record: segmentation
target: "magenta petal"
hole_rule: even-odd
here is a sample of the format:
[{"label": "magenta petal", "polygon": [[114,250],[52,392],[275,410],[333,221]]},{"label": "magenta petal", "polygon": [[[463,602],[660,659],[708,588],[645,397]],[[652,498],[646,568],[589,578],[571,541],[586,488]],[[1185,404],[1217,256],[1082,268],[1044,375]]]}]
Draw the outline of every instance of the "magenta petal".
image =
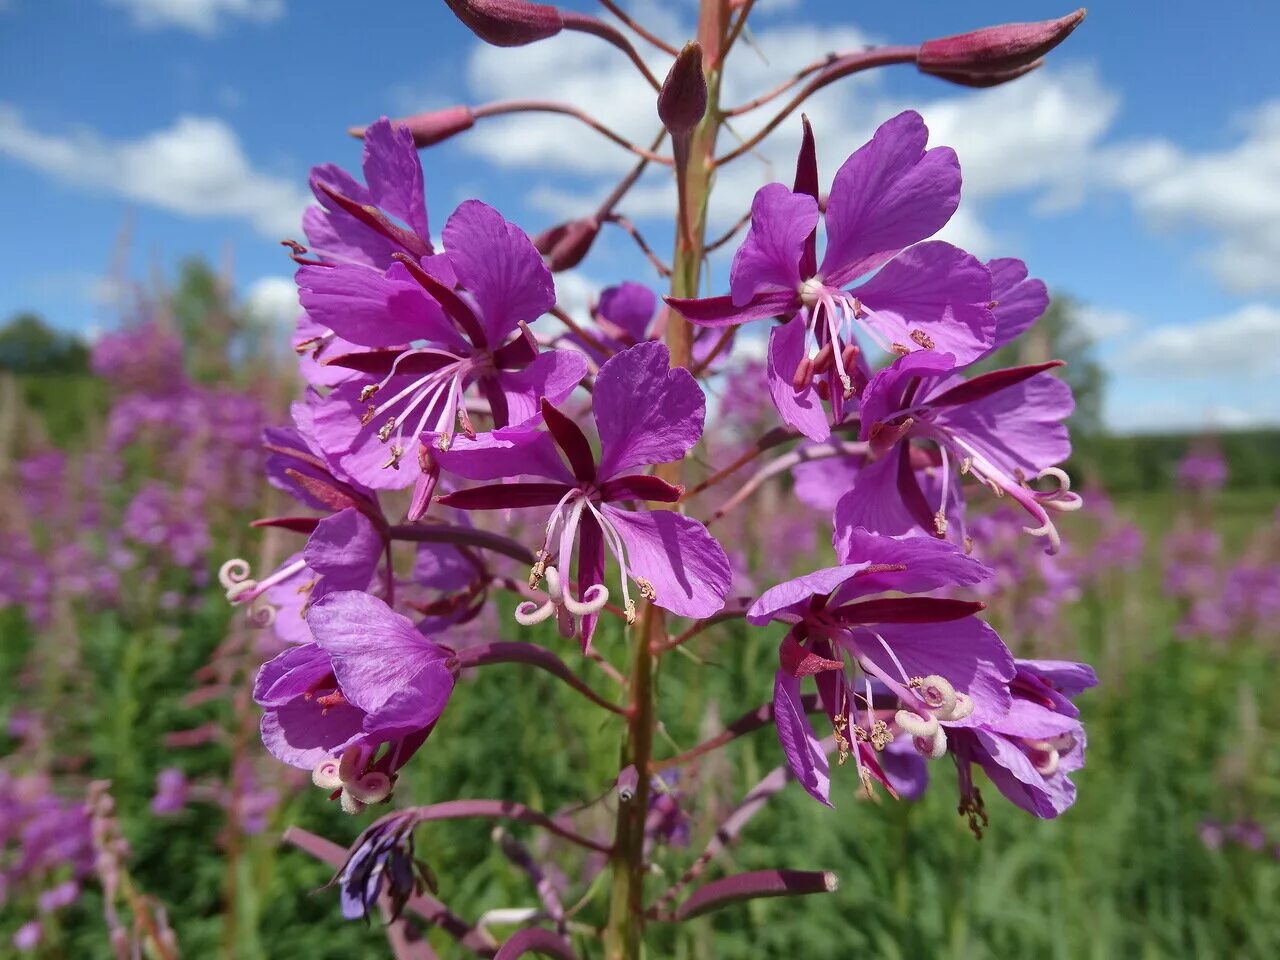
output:
[{"label": "magenta petal", "polygon": [[369,347],[398,346],[419,339],[436,340],[448,335],[449,328],[439,307],[418,284],[411,280],[400,264],[394,264],[386,273],[360,265],[346,263],[325,266],[303,265],[296,273],[300,300],[311,319],[353,343]]},{"label": "magenta petal", "polygon": [[[399,470],[386,465],[390,452],[390,444],[381,442],[377,434],[386,419],[402,414],[411,398],[406,397],[392,405],[378,419],[361,426],[360,418],[367,405],[360,400],[361,385],[357,383],[344,383],[315,405],[314,425],[316,438],[328,458],[337,460],[346,474],[365,486],[376,489],[399,489],[412,485],[419,476],[418,452],[419,442],[418,437],[406,436],[404,453],[399,462]],[[395,396],[416,378],[398,376],[391,379],[383,389],[383,396]],[[433,423],[441,411],[438,402],[426,422]],[[410,422],[420,418],[423,407],[418,407],[410,417]]]},{"label": "magenta petal", "polygon": [[840,498],[836,506],[834,517],[837,554],[842,557],[853,556],[842,544],[849,531],[861,528],[872,533],[896,537],[921,532],[912,513],[905,505],[897,483],[900,456],[906,456],[906,445],[899,445],[883,458],[869,463],[862,469],[851,489]]},{"label": "magenta petal", "polygon": [[[1020,470],[1026,477],[1033,478],[1046,468],[1062,462],[1069,456],[1071,447],[1065,420],[1075,408],[1070,386],[1049,372],[1043,372],[979,400],[938,410],[935,422],[939,429],[954,433],[979,450],[997,467],[1012,477]],[[955,453],[962,457],[968,455],[958,448]]]},{"label": "magenta petal", "polygon": [[425,240],[429,238],[422,169],[412,134],[407,126],[394,124],[384,117],[367,127],[363,136],[364,146],[362,164],[371,203],[410,227],[414,233]]},{"label": "magenta petal", "polygon": [[991,274],[984,265],[975,258],[956,247],[938,240],[910,247],[883,267],[874,277],[852,291],[868,313],[861,322],[886,340],[913,351],[923,345],[955,356],[957,364],[967,364],[985,353],[995,340],[995,318],[989,306],[991,299]]},{"label": "magenta petal", "polygon": [[845,528],[838,525],[834,543],[838,556],[848,564],[866,564],[869,568],[840,591],[839,602],[892,590],[904,593],[924,593],[944,587],[974,585],[990,578],[994,571],[954,544],[929,537],[902,537],[882,536],[861,528]]},{"label": "magenta petal", "polygon": [[731,583],[731,570],[723,548],[699,521],[671,511],[626,511],[605,503],[600,509],[616,529],[624,544],[632,579],[646,579],[656,593],[653,603],[677,615],[695,618],[711,616],[722,608]]},{"label": "magenta petal", "polygon": [[658,342],[645,342],[618,353],[601,366],[594,385],[593,408],[601,444],[599,476],[603,481],[635,467],[679,460],[696,444],[701,436],[705,418],[705,399],[701,389],[687,369],[669,369],[670,356],[665,345]]},{"label": "magenta petal", "polygon": [[[860,400],[860,440],[872,439],[874,428],[890,414],[898,415],[903,406],[923,405],[923,398],[934,378],[945,376],[955,368],[955,359],[951,354],[922,350],[897,358],[892,364],[877,371],[862,393]],[[916,391],[914,403],[908,405],[903,402],[907,389],[923,380]]]},{"label": "magenta petal", "polygon": [[882,770],[890,785],[901,799],[913,801],[920,799],[928,785],[929,779],[928,763],[915,749],[909,737],[896,737],[885,749],[878,754]]},{"label": "magenta petal", "polygon": [[491,345],[496,345],[505,340],[521,321],[529,323],[548,311],[555,304],[555,292],[551,274],[529,238],[520,228],[506,221],[496,210],[477,200],[469,200],[459,205],[446,224],[442,236],[445,249],[459,281],[474,298]]},{"label": "magenta petal", "polygon": [[909,110],[882,124],[871,140],[847,159],[834,177],[825,213],[827,247],[820,271],[828,285],[840,288],[879,266],[910,245],[930,237],[945,225],[959,205],[961,178],[955,152],[946,147],[925,151],[928,132],[919,114]]},{"label": "magenta petal", "polygon": [[282,706],[269,709],[263,714],[260,725],[262,740],[268,751],[280,761],[294,767],[310,770],[322,761],[340,754],[345,748],[363,740],[364,712],[344,703],[327,709],[313,700],[297,698]]},{"label": "magenta petal", "polygon": [[866,457],[862,455],[849,456],[806,461],[797,465],[791,472],[794,483],[794,493],[797,499],[810,508],[827,513],[832,513],[841,497],[853,487],[856,479],[866,463]]},{"label": "magenta petal", "polygon": [[540,415],[539,400],[544,397],[551,402],[558,404],[570,394],[587,373],[586,358],[578,350],[555,350],[542,353],[524,369],[516,372],[501,371],[495,375],[506,398],[510,427],[528,423]]},{"label": "magenta petal", "polygon": [[828,760],[804,710],[798,681],[780,670],[775,674],[774,703],[774,718],[780,742],[788,765],[802,787],[814,798],[827,806],[832,806],[829,798],[830,778]]},{"label": "magenta petal", "polygon": [[806,354],[806,328],[803,316],[798,314],[784,325],[775,327],[770,332],[767,357],[767,381],[774,405],[783,422],[815,442],[825,442],[830,436],[829,418],[813,385],[797,391],[793,384],[797,367]]},{"label": "magenta petal", "polygon": [[313,643],[306,643],[291,647],[265,663],[259,669],[253,689],[253,700],[262,707],[278,707],[309,693],[332,672],[330,661],[325,651]]},{"label": "magenta petal", "polygon": [[968,694],[974,700],[974,711],[966,720],[953,722],[952,726],[974,726],[994,722],[1007,714],[1012,703],[1008,685],[1015,672],[1012,656],[993,629],[983,621],[972,617],[950,622],[917,624],[881,624],[874,630],[892,651],[892,656],[868,629],[854,631],[852,644],[863,661],[872,663],[883,676],[901,684],[903,680],[898,663],[909,678],[938,674],[950,681],[958,691]]},{"label": "magenta petal", "polygon": [[1074,696],[1088,689],[1098,685],[1099,681],[1095,671],[1089,664],[1070,661],[1025,659],[1018,661],[1018,667],[1034,674],[1050,684],[1056,690],[1068,697]]},{"label": "magenta petal", "polygon": [[777,619],[793,622],[799,621],[807,611],[812,598],[825,596],[864,570],[864,564],[856,563],[823,568],[776,585],[763,593],[747,611],[747,620],[754,625],[762,625]]},{"label": "magenta petal", "polygon": [[[384,545],[382,535],[370,520],[356,508],[349,507],[321,520],[309,538],[303,552],[303,557],[309,567],[323,577],[321,596],[330,592],[367,589],[381,558]],[[313,591],[313,600],[319,598]]]},{"label": "magenta petal", "polygon": [[601,294],[597,310],[601,317],[637,342],[646,339],[658,303],[656,294],[646,286],[629,281],[606,289]]},{"label": "magenta petal", "polygon": [[414,730],[423,728],[439,716],[452,690],[453,678],[446,666],[448,650],[423,638],[409,619],[395,612],[381,600],[358,590],[332,594],[313,605],[307,617],[317,644],[329,654],[340,689],[349,703],[371,714],[390,709],[400,717],[406,704],[412,704],[418,715]]},{"label": "magenta petal", "polygon": [[996,305],[992,308],[996,321],[996,329],[992,351],[1011,342],[1031,327],[1047,310],[1050,300],[1046,285],[1040,279],[1028,279],[1026,265],[1020,260],[1013,258],[1003,258],[990,261],[986,264],[992,275],[992,298]]},{"label": "magenta petal", "polygon": [[751,321],[789,315],[797,310],[800,305],[798,293],[775,292],[762,294],[743,306],[735,306],[730,295],[692,299],[665,297],[666,303],[691,322],[703,327],[720,327],[737,325]]},{"label": "magenta petal", "polygon": [[571,484],[575,482],[548,433],[527,428],[513,427],[476,436],[475,440],[456,434],[448,451],[433,450],[433,456],[443,470],[471,480],[484,481],[524,476],[535,476]]},{"label": "magenta petal", "polygon": [[730,273],[732,303],[741,309],[760,293],[784,293],[795,296],[804,278],[800,277],[799,266],[806,240],[816,229],[819,205],[813,197],[792,191],[781,183],[771,183],[758,190],[752,202],[750,227],[744,241],[735,254]]},{"label": "magenta petal", "polygon": [[1006,798],[1029,813],[1047,820],[1056,817],[1074,802],[1075,788],[1069,779],[1061,773],[1047,781],[1035,768],[1025,751],[1013,742],[1002,736],[977,729],[974,733],[982,749],[978,751],[978,759],[987,775]]}]

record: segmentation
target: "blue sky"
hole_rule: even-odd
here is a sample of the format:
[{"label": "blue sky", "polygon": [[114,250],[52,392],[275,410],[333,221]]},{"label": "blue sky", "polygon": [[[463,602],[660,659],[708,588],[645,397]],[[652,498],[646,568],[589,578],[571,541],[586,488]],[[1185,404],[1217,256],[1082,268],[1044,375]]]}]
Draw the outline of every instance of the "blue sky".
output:
[{"label": "blue sky", "polygon": [[[456,103],[531,96],[572,101],[640,140],[654,130],[653,97],[614,50],[590,36],[562,36],[515,52],[481,47],[441,4],[418,1],[369,4],[305,0],[0,0],[0,221],[6,254],[0,261],[0,317],[33,308],[64,329],[91,330],[116,322],[107,277],[124,222],[131,223],[129,267],[134,278],[167,273],[187,254],[233,260],[238,290],[267,312],[288,311],[290,264],[275,240],[295,234],[309,165],[330,160],[357,167],[360,145],[343,132],[349,124]],[[909,106],[922,110],[937,142],[956,146],[966,175],[963,210],[943,236],[985,257],[1019,255],[1054,288],[1080,299],[1111,377],[1107,420],[1120,429],[1280,422],[1280,77],[1273,65],[1280,6],[1268,0],[1224,0],[1211,6],[1179,0],[1104,0],[1043,71],[1001,89],[972,92],[897,68],[831,88],[805,106],[817,129],[824,177],[884,119]],[[533,232],[599,202],[630,161],[591,131],[570,122],[525,116],[481,122],[470,134],[423,154],[432,224],[438,230],[457,201],[479,195]],[[1067,12],[1066,3],[1021,2],[856,4],[834,0],[759,0],[752,48],[740,47],[730,68],[728,100],[750,97],[795,67],[830,51],[873,42],[906,43],[1001,21],[1049,17]],[[723,170],[712,217],[730,223],[762,182],[785,177],[799,131],[794,120],[772,146]],[[560,284],[570,303],[622,278],[656,282],[628,241],[609,235],[593,264]],[[643,181],[623,208],[663,247],[670,186],[656,175]],[[630,8],[667,39],[681,40],[691,29],[691,0],[643,0]],[[740,120],[745,133],[769,116],[767,108]],[[564,4],[597,11],[588,0]]]}]

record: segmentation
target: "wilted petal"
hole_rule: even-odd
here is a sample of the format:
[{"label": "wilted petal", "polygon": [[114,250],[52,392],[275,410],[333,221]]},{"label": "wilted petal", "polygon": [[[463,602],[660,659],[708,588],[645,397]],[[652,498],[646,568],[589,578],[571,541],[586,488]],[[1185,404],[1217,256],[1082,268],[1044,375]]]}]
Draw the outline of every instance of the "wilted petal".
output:
[{"label": "wilted petal", "polygon": [[681,459],[702,435],[705,417],[705,399],[701,389],[690,373],[682,368],[669,369],[670,357],[665,345],[658,342],[645,342],[618,353],[602,366],[596,378],[593,395],[593,408],[601,443],[599,476],[604,481],[632,468]]},{"label": "wilted petal", "polygon": [[959,204],[961,180],[960,169],[954,151],[945,147],[925,151],[928,132],[920,115],[908,110],[881,125],[872,139],[847,159],[834,177],[825,213],[827,247],[820,272],[828,286],[841,287],[881,265],[908,246],[932,236],[947,223]]},{"label": "wilted petal", "polygon": [[722,608],[731,583],[731,570],[723,548],[699,521],[671,511],[626,511],[605,503],[600,509],[617,530],[626,547],[628,562],[633,579],[643,578],[650,583],[656,595],[653,603],[677,615],[695,618],[711,616]]}]

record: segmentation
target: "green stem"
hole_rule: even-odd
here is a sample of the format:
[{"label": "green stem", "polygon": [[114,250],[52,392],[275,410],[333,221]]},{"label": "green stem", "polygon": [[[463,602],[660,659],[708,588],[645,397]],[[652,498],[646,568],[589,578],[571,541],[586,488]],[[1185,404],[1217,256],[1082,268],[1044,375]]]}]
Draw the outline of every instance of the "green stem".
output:
[{"label": "green stem", "polygon": [[[631,700],[628,729],[621,753],[621,767],[634,766],[639,775],[634,797],[619,806],[611,863],[612,885],[609,918],[603,934],[607,960],[638,960],[642,956],[645,914],[644,883],[647,870],[644,858],[644,826],[647,812],[656,714],[655,651],[661,651],[668,641],[664,612],[649,602],[643,609],[634,637],[629,687]],[[670,294],[679,297],[697,297],[706,241],[706,213],[714,166],[714,148],[722,118],[719,107],[720,52],[729,24],[729,0],[702,0],[697,37],[702,46],[708,86],[707,114],[694,133],[677,169],[680,203],[675,222],[675,250],[672,266]],[[691,359],[691,332],[689,322],[673,312],[668,315],[666,339],[673,367],[689,368]],[[657,475],[674,484],[681,483],[682,465],[677,463],[659,465]]]}]

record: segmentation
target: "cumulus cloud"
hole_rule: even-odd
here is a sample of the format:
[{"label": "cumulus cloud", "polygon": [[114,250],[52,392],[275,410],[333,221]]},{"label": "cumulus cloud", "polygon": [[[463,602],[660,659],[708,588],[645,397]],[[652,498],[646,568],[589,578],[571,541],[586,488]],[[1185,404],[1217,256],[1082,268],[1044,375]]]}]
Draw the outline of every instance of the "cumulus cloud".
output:
[{"label": "cumulus cloud", "polygon": [[291,328],[301,312],[296,285],[292,277],[284,276],[267,276],[256,281],[247,289],[244,299],[245,308],[250,315],[261,322],[278,327]]},{"label": "cumulus cloud", "polygon": [[1117,358],[1116,366],[1131,374],[1163,378],[1266,377],[1280,375],[1280,354],[1273,347],[1280,338],[1280,307],[1253,302],[1227,315],[1193,323],[1154,327],[1133,340]]},{"label": "cumulus cloud", "polygon": [[1081,305],[1073,313],[1074,319],[1093,342],[1100,342],[1118,337],[1137,329],[1140,325],[1139,319],[1129,311],[1093,305]]},{"label": "cumulus cloud", "polygon": [[227,21],[238,19],[259,23],[269,23],[281,18],[285,11],[284,0],[105,0],[109,5],[125,10],[137,26],[144,29],[175,28],[206,36],[215,35]]},{"label": "cumulus cloud", "polygon": [[[947,93],[919,107],[931,129],[931,141],[957,147],[965,175],[965,205],[941,236],[982,256],[999,253],[999,240],[982,219],[982,201],[1014,192],[1033,191],[1039,205],[1048,210],[1078,203],[1087,180],[1087,159],[1114,121],[1119,101],[1091,69],[1039,72],[1016,84],[987,91]],[[600,119],[636,143],[647,145],[658,128],[653,93],[630,64],[594,37],[563,34],[552,41],[514,50],[478,46],[470,57],[467,82],[479,100],[538,97],[571,103]],[[530,204],[559,218],[580,215],[591,208],[635,159],[573,120],[531,114],[484,121],[469,135],[466,148],[497,166],[574,176],[575,187],[539,185],[528,197]],[[772,88],[798,67],[831,52],[862,48],[878,39],[852,25],[829,28],[794,23],[769,25],[755,32],[753,49],[742,48],[730,59],[723,85],[723,102],[733,105]],[[827,182],[841,161],[868,138],[879,123],[913,104],[889,94],[877,72],[835,83],[805,102],[804,109],[816,129],[822,178]],[[761,147],[718,171],[709,217],[713,231],[733,223],[747,207],[755,190],[771,180],[790,180],[801,131],[798,113],[783,124]],[[651,171],[627,197],[623,210],[635,218],[668,216],[675,203],[669,171]],[[770,118],[777,102],[735,119],[721,141],[725,152]],[[665,68],[660,56],[651,65],[659,76]]]},{"label": "cumulus cloud", "polygon": [[1243,135],[1239,142],[1224,150],[1198,152],[1186,150],[1166,140],[1147,140],[1120,146],[1108,152],[1098,167],[1101,179],[1130,193],[1136,208],[1157,228],[1209,232],[1213,243],[1203,254],[1203,261],[1226,288],[1235,292],[1280,292],[1280,166],[1280,100],[1273,100],[1244,117],[1240,124]]},{"label": "cumulus cloud", "polygon": [[170,126],[131,140],[112,140],[84,127],[67,133],[48,133],[33,129],[15,107],[0,102],[0,154],[67,183],[195,218],[231,217],[246,220],[265,236],[276,238],[297,232],[307,196],[296,182],[253,168],[232,128],[217,118],[181,116]]}]

